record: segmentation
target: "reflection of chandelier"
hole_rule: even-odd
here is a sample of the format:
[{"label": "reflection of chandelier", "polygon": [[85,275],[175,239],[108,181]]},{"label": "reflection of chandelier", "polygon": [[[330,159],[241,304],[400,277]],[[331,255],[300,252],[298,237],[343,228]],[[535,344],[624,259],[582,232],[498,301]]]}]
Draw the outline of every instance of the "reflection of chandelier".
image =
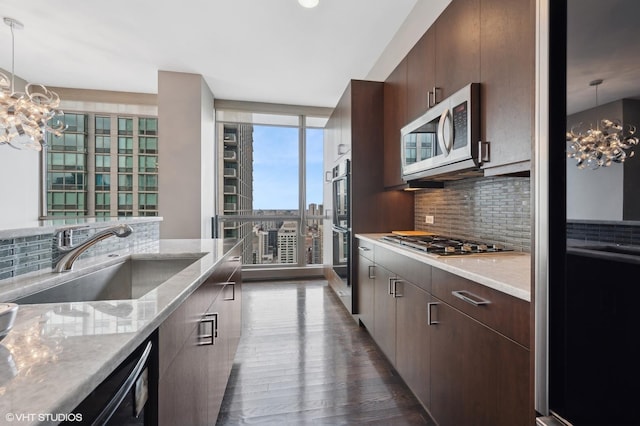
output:
[{"label": "reflection of chandelier", "polygon": [[[575,158],[577,167],[582,169],[586,168],[595,169],[609,166],[613,163],[622,163],[628,158],[633,157],[634,151],[626,152],[639,143],[639,138],[635,136],[636,130],[635,126],[629,126],[626,137],[620,122],[604,119],[597,124],[595,129],[590,128],[585,133],[577,132],[573,126],[566,136],[566,140],[570,143],[567,156],[571,158]],[[597,87],[603,80],[599,79],[590,82],[590,86],[595,86],[596,94],[596,107],[597,105]]]},{"label": "reflection of chandelier", "polygon": [[12,61],[11,80],[4,74],[0,72],[0,145],[6,144],[15,148],[25,147],[39,151],[46,145],[45,132],[49,131],[58,137],[65,129],[64,125],[59,119],[52,123],[55,116],[64,114],[58,108],[60,101],[59,96],[42,85],[27,84],[24,93],[15,92],[14,85],[14,29],[20,29],[24,26],[14,19],[5,17],[4,22],[11,28],[12,42]]}]

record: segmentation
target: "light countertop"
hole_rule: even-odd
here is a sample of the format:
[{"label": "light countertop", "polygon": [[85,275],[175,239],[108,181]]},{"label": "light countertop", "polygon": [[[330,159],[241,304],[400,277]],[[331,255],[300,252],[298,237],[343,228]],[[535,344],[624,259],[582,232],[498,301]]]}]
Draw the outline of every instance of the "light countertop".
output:
[{"label": "light countertop", "polygon": [[454,274],[526,301],[531,301],[531,257],[528,253],[516,252],[505,252],[493,254],[485,254],[461,256],[442,257],[432,256],[402,247],[396,244],[379,240],[383,236],[387,234],[357,234],[356,237],[380,245],[409,257]]},{"label": "light countertop", "polygon": [[[65,414],[70,412],[170,315],[210,274],[235,244],[228,241],[207,239],[203,240],[162,240],[134,253],[119,253],[118,258],[107,257],[85,261],[79,260],[74,271],[64,276],[80,275],[111,263],[121,262],[129,256],[173,256],[180,257],[198,255],[202,257],[141,298],[132,300],[21,305],[13,328],[0,345],[0,424],[5,424],[7,415],[34,414]],[[47,275],[42,273],[37,277],[0,280],[0,301],[8,301],[20,296],[23,286],[37,286]],[[21,424],[56,424],[49,422],[40,423],[35,417],[33,421],[15,422]],[[55,281],[62,274],[48,273]]]}]

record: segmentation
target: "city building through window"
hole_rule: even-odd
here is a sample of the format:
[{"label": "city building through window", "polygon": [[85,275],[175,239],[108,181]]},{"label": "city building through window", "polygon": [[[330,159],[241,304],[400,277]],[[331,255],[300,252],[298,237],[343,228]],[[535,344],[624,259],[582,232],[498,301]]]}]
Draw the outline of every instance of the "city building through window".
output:
[{"label": "city building through window", "polygon": [[218,168],[217,215],[214,222],[215,233],[219,236],[243,239],[243,261],[246,267],[300,267],[322,264],[322,224],[323,214],[322,195],[324,174],[323,169],[323,129],[326,118],[309,117],[304,115],[241,113],[226,111],[217,111],[218,141]]},{"label": "city building through window", "polygon": [[124,117],[117,114],[86,112],[66,112],[61,118],[67,127],[61,137],[49,134],[46,152],[45,176],[46,206],[45,216],[88,216],[103,217],[126,216],[154,216],[158,215],[157,117],[135,116]]}]

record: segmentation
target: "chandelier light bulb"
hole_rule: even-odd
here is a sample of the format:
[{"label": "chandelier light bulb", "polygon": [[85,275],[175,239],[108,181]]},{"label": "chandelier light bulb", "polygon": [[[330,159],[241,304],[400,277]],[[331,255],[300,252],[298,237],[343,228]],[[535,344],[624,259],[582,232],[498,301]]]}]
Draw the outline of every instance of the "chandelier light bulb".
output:
[{"label": "chandelier light bulb", "polygon": [[312,8],[316,7],[319,3],[319,0],[298,0],[299,4],[304,7],[307,8]]}]

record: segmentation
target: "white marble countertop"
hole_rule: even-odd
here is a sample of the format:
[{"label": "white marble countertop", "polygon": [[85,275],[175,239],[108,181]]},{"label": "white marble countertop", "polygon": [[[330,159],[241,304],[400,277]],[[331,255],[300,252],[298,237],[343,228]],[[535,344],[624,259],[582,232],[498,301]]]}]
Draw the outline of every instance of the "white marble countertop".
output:
[{"label": "white marble countertop", "polygon": [[[22,286],[32,286],[31,291],[47,278],[60,281],[60,274],[66,278],[87,273],[111,263],[121,262],[128,257],[176,257],[203,256],[180,272],[139,299],[131,300],[21,305],[13,328],[0,345],[0,424],[5,424],[12,419],[8,416],[69,413],[171,314],[211,273],[223,257],[235,244],[228,241],[207,239],[203,240],[162,240],[134,253],[119,253],[118,257],[96,258],[83,262],[79,260],[73,271],[67,274],[44,273],[37,276],[0,281],[0,301],[8,301],[20,296]],[[30,421],[19,421],[14,417],[14,424],[56,424],[57,422],[40,422],[35,415]]]},{"label": "white marble countertop", "polygon": [[357,234],[355,238],[360,238],[374,243],[430,265],[479,283],[494,289],[526,301],[531,301],[531,258],[528,253],[516,252],[505,252],[494,254],[487,254],[447,257],[440,257],[429,255],[405,248],[398,245],[380,240],[382,236],[390,234]]}]

